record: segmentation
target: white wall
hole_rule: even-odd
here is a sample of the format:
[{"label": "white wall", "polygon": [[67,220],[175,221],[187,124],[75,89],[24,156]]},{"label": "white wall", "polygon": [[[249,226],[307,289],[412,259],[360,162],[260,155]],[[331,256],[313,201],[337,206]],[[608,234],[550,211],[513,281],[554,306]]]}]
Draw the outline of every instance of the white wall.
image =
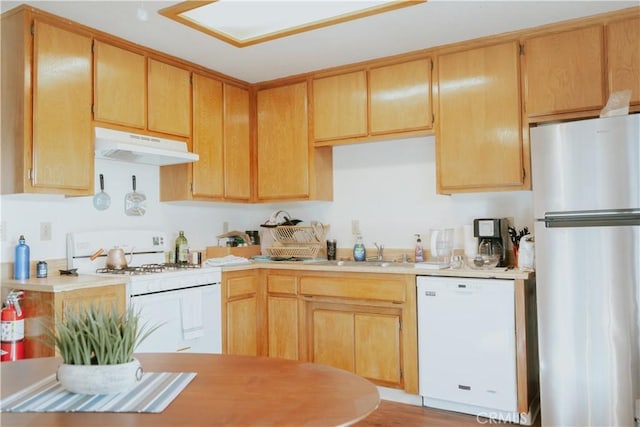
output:
[{"label": "white wall", "polygon": [[[433,137],[427,137],[334,147],[334,202],[301,202],[276,204],[178,203],[160,203],[158,184],[159,167],[102,160],[96,160],[96,193],[99,189],[98,174],[105,174],[105,190],[111,197],[111,207],[103,212],[93,208],[92,197],[67,198],[55,196],[9,195],[0,197],[2,234],[0,262],[13,262],[13,249],[20,234],[24,234],[31,249],[32,260],[66,257],[65,239],[67,232],[119,228],[129,229],[143,228],[167,231],[172,238],[180,230],[184,230],[191,247],[200,248],[217,243],[216,235],[222,233],[224,221],[228,222],[230,230],[257,229],[275,210],[284,209],[293,217],[306,221],[317,220],[332,225],[328,237],[337,239],[339,247],[352,246],[351,221],[358,220],[366,244],[371,247],[374,241],[384,243],[387,248],[411,248],[415,241],[414,234],[419,233],[427,240],[430,227],[456,227],[457,247],[462,247],[461,227],[480,217],[513,217],[518,228],[528,226],[532,229],[532,192],[477,193],[447,196],[435,194],[435,154]],[[140,217],[126,216],[124,212],[124,196],[131,191],[131,177],[134,173],[137,178],[137,190],[147,196],[147,213]],[[40,222],[50,222],[52,226],[52,241],[40,241]]]}]

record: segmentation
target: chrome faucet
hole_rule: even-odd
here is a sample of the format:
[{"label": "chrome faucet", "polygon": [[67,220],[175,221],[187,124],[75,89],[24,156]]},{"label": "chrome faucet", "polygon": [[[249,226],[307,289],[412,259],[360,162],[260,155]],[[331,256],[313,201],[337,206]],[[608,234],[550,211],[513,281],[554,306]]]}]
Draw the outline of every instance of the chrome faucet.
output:
[{"label": "chrome faucet", "polygon": [[378,244],[377,242],[374,242],[375,248],[376,246],[377,252],[376,259],[379,261],[383,261],[384,258],[383,257],[384,246],[382,243]]}]

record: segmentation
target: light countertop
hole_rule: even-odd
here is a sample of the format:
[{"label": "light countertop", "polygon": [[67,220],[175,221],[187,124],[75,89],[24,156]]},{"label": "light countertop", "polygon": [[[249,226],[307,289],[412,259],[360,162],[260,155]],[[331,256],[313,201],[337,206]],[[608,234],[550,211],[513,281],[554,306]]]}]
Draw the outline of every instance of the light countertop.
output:
[{"label": "light countertop", "polygon": [[[427,275],[434,276],[481,278],[514,279],[530,279],[535,273],[516,269],[497,268],[491,269],[472,269],[467,267],[458,269],[443,269],[435,270],[423,268],[416,268],[413,263],[406,263],[392,262],[383,267],[366,263],[358,263],[348,262],[343,265],[337,265],[326,262],[297,262],[293,261],[263,262],[252,261],[251,263],[226,266],[222,268],[222,272],[255,269],[267,269],[290,270],[380,274],[407,274],[419,276]],[[80,289],[122,284],[126,283],[126,276],[91,275],[63,276],[56,272],[51,274],[46,278],[37,278],[33,276],[29,279],[17,280],[8,278],[2,279],[2,290],[15,289],[44,292],[62,292]]]},{"label": "light countertop", "polygon": [[224,272],[260,268],[311,271],[322,271],[358,273],[403,274],[457,277],[511,279],[528,279],[534,276],[534,272],[512,269],[508,269],[504,267],[489,269],[473,269],[469,267],[465,267],[458,269],[437,269],[418,268],[412,263],[391,262],[386,266],[377,266],[367,262],[359,263],[347,262],[343,265],[333,265],[325,261],[312,262],[280,261],[275,262],[271,261],[259,262],[222,267]]},{"label": "light countertop", "polygon": [[49,274],[47,278],[37,278],[33,276],[31,278],[22,280],[8,279],[2,279],[2,290],[11,289],[45,292],[62,292],[95,287],[114,285],[118,285],[126,283],[126,276],[118,275],[120,276],[92,275],[64,276],[57,272]]}]

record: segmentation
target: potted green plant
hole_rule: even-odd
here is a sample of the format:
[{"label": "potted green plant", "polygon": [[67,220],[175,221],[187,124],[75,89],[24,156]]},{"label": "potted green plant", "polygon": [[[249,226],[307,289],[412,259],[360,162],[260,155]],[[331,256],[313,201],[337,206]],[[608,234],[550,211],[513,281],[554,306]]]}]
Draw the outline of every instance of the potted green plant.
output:
[{"label": "potted green plant", "polygon": [[71,392],[85,394],[105,394],[126,391],[142,378],[143,371],[138,360],[133,357],[133,352],[138,345],[160,326],[139,325],[139,313],[130,307],[120,314],[114,306],[108,309],[101,305],[93,305],[82,310],[78,307],[66,308],[62,317],[55,320],[55,328],[48,328],[48,340],[58,351],[64,363],[58,368],[57,377],[64,388]]}]

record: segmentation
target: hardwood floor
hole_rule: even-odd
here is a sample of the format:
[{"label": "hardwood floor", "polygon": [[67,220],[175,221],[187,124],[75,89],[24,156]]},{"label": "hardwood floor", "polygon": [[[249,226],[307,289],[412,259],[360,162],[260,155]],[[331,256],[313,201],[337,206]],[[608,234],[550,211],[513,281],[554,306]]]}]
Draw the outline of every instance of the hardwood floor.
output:
[{"label": "hardwood floor", "polygon": [[[506,424],[491,420],[482,419],[478,420],[476,416],[429,408],[382,400],[380,405],[377,410],[364,420],[354,425],[358,427],[407,427],[411,426],[440,427],[463,427]],[[540,427],[540,417],[538,416],[533,426]]]}]

